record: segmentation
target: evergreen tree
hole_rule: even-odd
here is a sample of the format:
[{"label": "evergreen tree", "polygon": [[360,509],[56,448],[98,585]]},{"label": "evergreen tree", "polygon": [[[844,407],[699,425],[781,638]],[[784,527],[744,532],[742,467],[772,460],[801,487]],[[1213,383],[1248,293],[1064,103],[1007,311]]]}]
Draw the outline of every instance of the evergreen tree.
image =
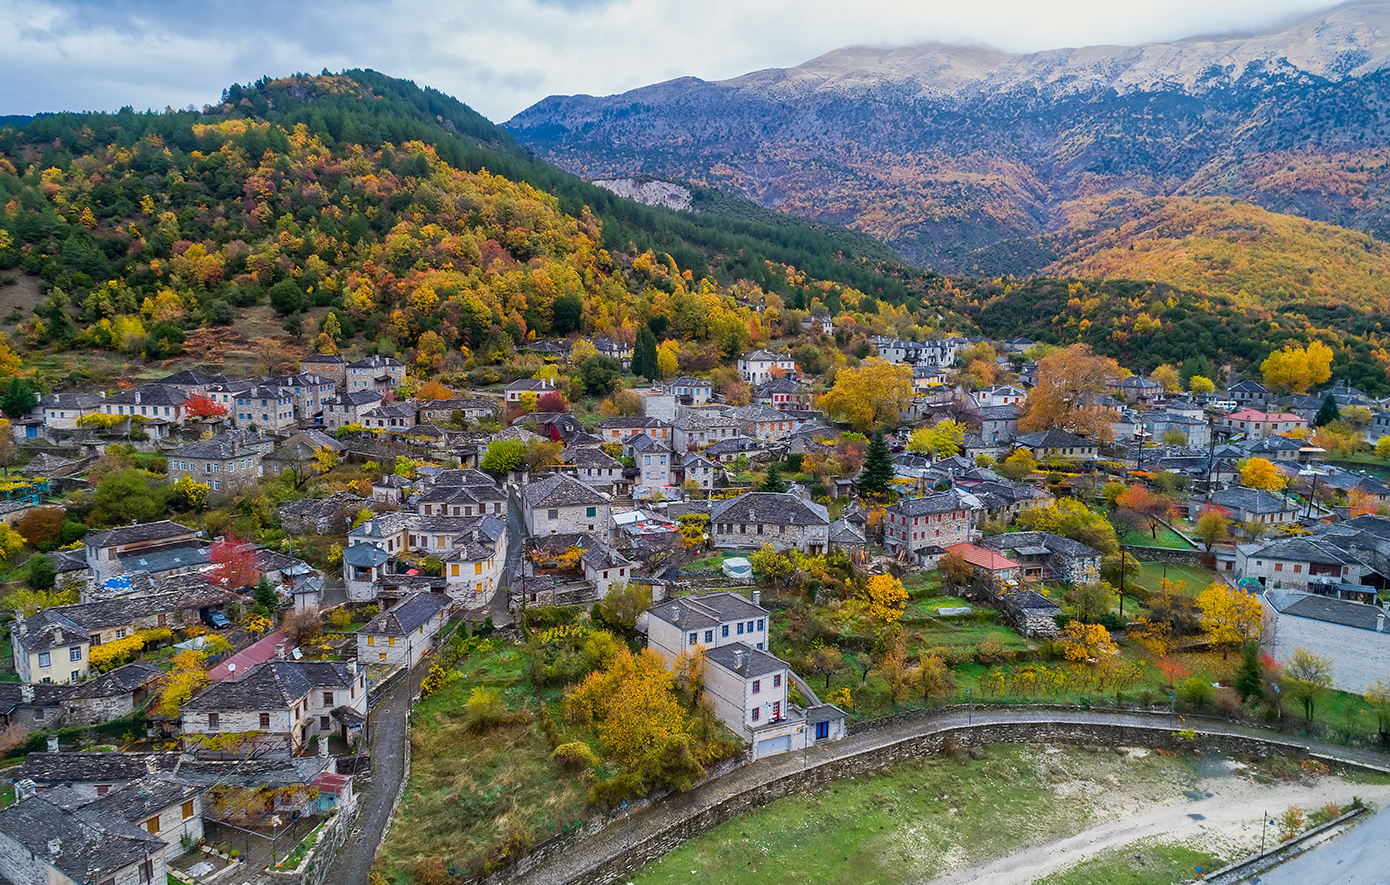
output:
[{"label": "evergreen tree", "polygon": [[29,412],[38,401],[38,396],[34,388],[28,381],[16,376],[11,379],[3,395],[0,395],[0,411],[12,418],[18,418]]},{"label": "evergreen tree", "polygon": [[1340,419],[1340,409],[1335,399],[1329,394],[1322,403],[1314,419],[1313,423],[1314,427],[1321,427],[1331,423]]},{"label": "evergreen tree", "polygon": [[1251,641],[1245,644],[1242,649],[1241,662],[1237,669],[1234,680],[1234,686],[1243,700],[1261,696],[1263,692],[1263,668],[1260,658],[1258,642]]},{"label": "evergreen tree", "polygon": [[279,600],[277,594],[267,579],[263,574],[253,593],[253,600],[255,605],[266,616],[273,617]]},{"label": "evergreen tree", "polygon": [[769,466],[767,473],[761,486],[759,491],[768,492],[785,492],[787,487],[780,474],[780,469],[777,463],[773,462]]},{"label": "evergreen tree", "polygon": [[637,333],[631,367],[633,373],[651,380],[657,379],[660,375],[657,351],[657,344],[655,336],[648,328],[642,327]]},{"label": "evergreen tree", "polygon": [[868,447],[857,486],[860,495],[885,498],[890,494],[894,473],[892,457],[882,431],[878,430],[874,434]]}]

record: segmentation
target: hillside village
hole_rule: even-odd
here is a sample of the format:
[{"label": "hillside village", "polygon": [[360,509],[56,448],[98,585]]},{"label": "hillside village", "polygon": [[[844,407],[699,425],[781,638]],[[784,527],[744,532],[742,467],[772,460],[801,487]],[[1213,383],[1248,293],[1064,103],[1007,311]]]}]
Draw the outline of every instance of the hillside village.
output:
[{"label": "hillside village", "polygon": [[[602,630],[641,661],[657,660],[690,719],[697,759],[686,773],[647,774],[624,800],[683,783],[716,767],[840,740],[854,723],[911,701],[946,698],[977,662],[975,701],[1011,695],[1022,671],[988,665],[1022,661],[1127,662],[1131,676],[1079,677],[1082,691],[1215,706],[1218,700],[1162,666],[1181,649],[1235,652],[1256,641],[1300,697],[1299,679],[1359,696],[1385,675],[1390,652],[1383,592],[1390,577],[1390,488],[1384,481],[1390,406],[1316,371],[1298,394],[1246,377],[1225,385],[1169,367],[1143,378],[1091,354],[1020,339],[871,337],[851,355],[842,319],[807,313],[796,334],[703,372],[658,357],[653,336],[532,341],[508,365],[517,377],[458,391],[391,355],[305,354],[289,373],[238,379],[189,367],[149,382],[48,393],[12,420],[2,515],[14,610],[0,747],[24,759],[0,822],[0,874],[14,883],[210,881],[235,866],[231,881],[303,881],[345,837],[364,790],[380,803],[367,746],[379,700],[425,667],[424,699],[465,678],[461,662],[516,642],[543,658],[539,672],[559,674]],[[595,663],[535,683],[566,687],[566,708],[607,670]],[[580,769],[638,771],[600,741]],[[1300,652],[1325,661],[1321,675],[1290,671]],[[554,752],[581,743],[579,717]],[[1240,701],[1264,701],[1261,675]],[[154,513],[135,504],[162,488]]]}]

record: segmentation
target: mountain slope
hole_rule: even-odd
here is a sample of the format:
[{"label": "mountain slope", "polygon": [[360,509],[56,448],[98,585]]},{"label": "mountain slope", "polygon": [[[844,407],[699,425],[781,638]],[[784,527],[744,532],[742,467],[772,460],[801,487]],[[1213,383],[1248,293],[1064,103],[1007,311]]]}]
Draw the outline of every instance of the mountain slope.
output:
[{"label": "mountain slope", "polygon": [[793,69],[764,71],[716,84],[685,78],[603,98],[549,97],[505,124],[518,139],[565,168],[589,177],[646,174],[712,184],[797,216],[847,225],[871,234],[912,262],[945,272],[1028,273],[1057,257],[1050,238],[1067,224],[1062,204],[1111,191],[1132,190],[1144,196],[1236,196],[1277,212],[1289,212],[1390,238],[1390,169],[1383,158],[1390,139],[1390,3],[1351,4],[1258,37],[1199,40],[1135,47],[1094,47],[1015,56],[985,50],[935,46],[887,50],[853,48],[831,53]]}]

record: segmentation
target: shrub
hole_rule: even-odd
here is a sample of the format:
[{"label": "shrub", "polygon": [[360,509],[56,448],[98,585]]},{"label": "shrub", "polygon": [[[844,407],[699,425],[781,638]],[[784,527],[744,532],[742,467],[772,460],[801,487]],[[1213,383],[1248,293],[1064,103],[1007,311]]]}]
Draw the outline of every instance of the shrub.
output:
[{"label": "shrub", "polygon": [[627,772],[611,780],[598,782],[593,785],[588,796],[588,804],[597,808],[608,809],[616,808],[624,801],[636,799],[643,795],[644,790],[641,776],[635,772]]},{"label": "shrub", "polygon": [[1216,695],[1215,689],[1211,683],[1200,677],[1189,677],[1181,682],[1177,688],[1177,698],[1185,703],[1198,707],[1206,707],[1214,702]]},{"label": "shrub", "polygon": [[474,688],[465,704],[465,725],[470,731],[483,732],[506,720],[509,715],[498,690],[486,688]]},{"label": "shrub", "polygon": [[564,769],[573,773],[595,766],[598,762],[596,755],[586,743],[578,741],[563,744],[556,748],[552,756],[553,760]]}]

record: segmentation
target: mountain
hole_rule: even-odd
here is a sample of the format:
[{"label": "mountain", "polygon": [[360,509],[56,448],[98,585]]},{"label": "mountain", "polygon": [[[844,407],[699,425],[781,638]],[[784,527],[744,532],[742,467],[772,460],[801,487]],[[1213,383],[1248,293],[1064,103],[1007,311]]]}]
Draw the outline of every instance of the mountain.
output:
[{"label": "mountain", "polygon": [[892,49],[848,47],[787,70],[766,70],[718,83],[682,78],[610,97],[548,97],[504,124],[517,139],[562,167],[588,178],[655,176],[719,187],[791,215],[849,226],[886,243],[909,261],[944,273],[1025,274],[1048,269],[1083,232],[1073,227],[1068,204],[1112,193],[1146,204],[1153,198],[1231,196],[1272,212],[1300,216],[1390,239],[1390,3],[1352,3],[1258,35],[1188,39],[1168,44],[1063,49],[1024,55],[936,44]]}]

